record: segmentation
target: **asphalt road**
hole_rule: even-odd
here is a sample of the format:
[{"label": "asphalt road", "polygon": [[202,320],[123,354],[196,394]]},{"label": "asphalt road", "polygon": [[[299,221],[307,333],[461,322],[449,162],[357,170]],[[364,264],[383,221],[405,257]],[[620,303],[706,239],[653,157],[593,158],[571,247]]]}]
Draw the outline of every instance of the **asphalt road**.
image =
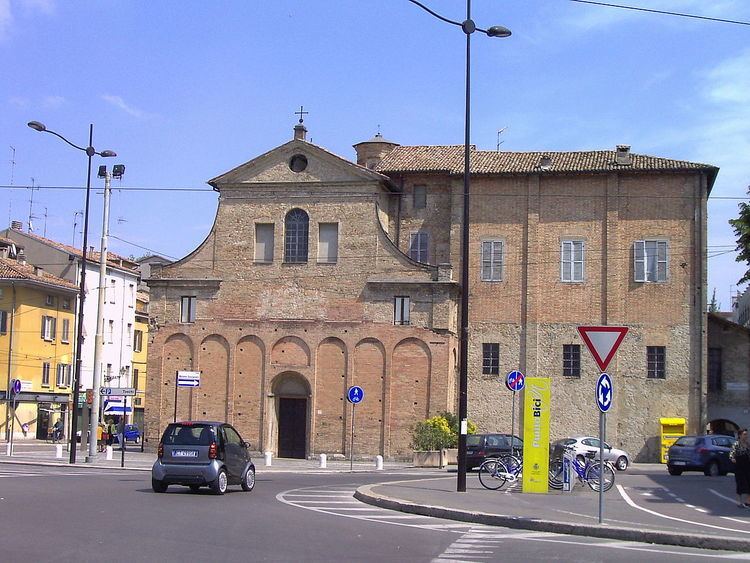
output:
[{"label": "asphalt road", "polygon": [[357,486],[381,481],[424,477],[419,472],[379,473],[265,473],[259,468],[256,489],[248,494],[233,486],[224,497],[213,496],[206,491],[196,494],[183,487],[173,487],[165,494],[154,494],[150,487],[150,475],[146,472],[90,469],[86,468],[0,465],[0,527],[3,531],[0,560],[17,562],[66,561],[349,561],[407,561],[411,562],[532,560],[539,561],[662,561],[717,560],[721,558],[745,558],[749,555],[623,542],[490,527],[393,512],[362,504],[351,497]]}]

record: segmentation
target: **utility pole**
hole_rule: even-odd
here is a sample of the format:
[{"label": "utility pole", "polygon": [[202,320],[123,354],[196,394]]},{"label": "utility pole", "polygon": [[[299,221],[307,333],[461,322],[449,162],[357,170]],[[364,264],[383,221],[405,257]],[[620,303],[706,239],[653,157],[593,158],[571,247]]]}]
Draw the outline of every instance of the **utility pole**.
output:
[{"label": "utility pole", "polygon": [[[106,264],[108,249],[109,216],[111,188],[111,175],[105,165],[100,165],[97,177],[104,178],[105,183],[104,192],[103,219],[100,251],[98,304],[97,309],[97,325],[93,363],[93,391],[89,429],[88,455],[86,461],[93,464],[97,455],[97,432],[100,419],[100,395],[99,390],[101,385],[102,375],[101,371],[102,363],[104,320],[104,310],[106,283]],[[117,177],[121,177],[124,172],[124,165],[114,165],[113,174]]]}]

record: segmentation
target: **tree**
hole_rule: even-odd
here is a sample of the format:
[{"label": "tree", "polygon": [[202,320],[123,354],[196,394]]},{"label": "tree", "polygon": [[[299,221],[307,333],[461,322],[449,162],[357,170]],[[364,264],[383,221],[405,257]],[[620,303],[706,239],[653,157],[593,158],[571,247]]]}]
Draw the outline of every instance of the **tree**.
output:
[{"label": "tree", "polygon": [[709,304],[708,311],[709,312],[714,313],[718,313],[720,310],[720,305],[717,301],[716,296],[716,288],[714,288],[713,291],[712,298]]},{"label": "tree", "polygon": [[[750,205],[746,202],[739,203],[739,217],[736,219],[730,219],[729,224],[733,227],[737,242],[736,250],[738,254],[735,259],[738,262],[744,263],[749,267],[737,284],[750,282]],[[750,185],[747,192],[750,196]]]}]

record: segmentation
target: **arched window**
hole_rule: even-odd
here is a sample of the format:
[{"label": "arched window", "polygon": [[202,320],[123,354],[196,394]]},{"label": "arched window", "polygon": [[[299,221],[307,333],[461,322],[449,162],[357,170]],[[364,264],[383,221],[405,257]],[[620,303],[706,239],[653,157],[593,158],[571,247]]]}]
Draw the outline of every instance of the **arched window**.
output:
[{"label": "arched window", "polygon": [[308,261],[308,246],[309,218],[306,212],[301,209],[293,209],[286,215],[285,222],[285,262],[298,263],[304,263]]}]

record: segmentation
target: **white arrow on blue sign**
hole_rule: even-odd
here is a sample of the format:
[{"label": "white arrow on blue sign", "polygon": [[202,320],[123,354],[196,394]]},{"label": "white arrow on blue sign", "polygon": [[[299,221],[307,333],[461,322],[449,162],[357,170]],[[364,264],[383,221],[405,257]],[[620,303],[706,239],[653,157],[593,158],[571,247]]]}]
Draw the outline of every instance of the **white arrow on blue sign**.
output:
[{"label": "white arrow on blue sign", "polygon": [[350,403],[356,404],[362,401],[364,397],[364,392],[362,388],[358,386],[351,386],[348,390],[347,394],[347,398]]},{"label": "white arrow on blue sign", "polygon": [[524,388],[525,384],[525,377],[523,373],[517,370],[513,370],[507,374],[506,379],[506,386],[509,390],[514,391],[520,391]]},{"label": "white arrow on blue sign", "polygon": [[200,384],[200,371],[177,371],[177,387],[198,387]]},{"label": "white arrow on blue sign", "polygon": [[596,399],[597,405],[601,412],[606,413],[611,407],[613,400],[613,385],[610,376],[606,373],[602,373],[597,380],[596,389]]}]

